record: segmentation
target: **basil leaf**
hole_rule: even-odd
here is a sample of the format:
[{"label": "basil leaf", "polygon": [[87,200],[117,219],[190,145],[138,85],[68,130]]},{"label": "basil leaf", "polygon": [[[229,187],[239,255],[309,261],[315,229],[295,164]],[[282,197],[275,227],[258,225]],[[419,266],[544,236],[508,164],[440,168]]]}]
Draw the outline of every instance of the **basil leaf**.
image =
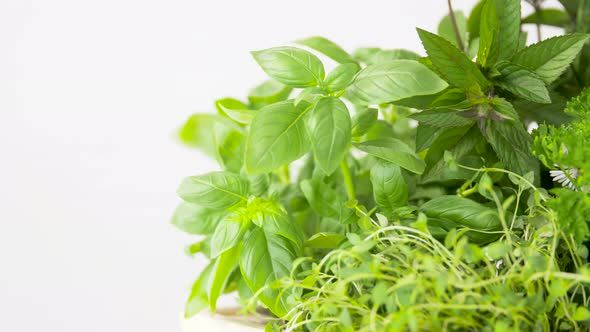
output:
[{"label": "basil leaf", "polygon": [[212,275],[210,276],[208,286],[208,303],[213,314],[216,310],[217,301],[222,291],[227,285],[231,272],[233,271],[237,264],[240,251],[240,247],[237,246],[227,251],[223,252],[215,262]]},{"label": "basil leaf", "polygon": [[576,33],[547,39],[527,47],[515,54],[512,60],[514,64],[520,65],[528,69],[538,75],[548,85],[561,75],[571,63],[582,48],[590,35]]},{"label": "basil leaf", "polygon": [[557,9],[546,8],[548,9],[542,9],[533,13],[526,17],[522,19],[522,24],[539,24],[558,27],[563,27],[567,26],[570,22],[570,18],[568,14],[564,11]]},{"label": "basil leaf", "polygon": [[323,79],[325,74],[323,64],[316,56],[311,53],[301,49],[293,47],[277,47],[273,48],[251,52],[254,58],[263,70],[272,78],[286,85],[297,88],[303,88],[318,85]]},{"label": "basil leaf", "polygon": [[199,277],[193,285],[188,299],[185,308],[184,317],[189,318],[197,314],[206,308],[208,305],[207,286],[213,272],[215,264],[215,260],[212,260],[201,272]]},{"label": "basil leaf", "polygon": [[416,135],[416,152],[420,152],[430,147],[432,143],[436,140],[443,130],[443,128],[436,127],[432,126],[422,123],[421,122],[417,128]]},{"label": "basil leaf", "polygon": [[477,231],[483,231],[487,232],[494,231],[500,231],[502,228],[500,220],[496,209],[487,207],[468,199],[456,196],[441,196],[432,199],[421,206],[419,210],[428,217],[428,225],[442,228],[446,231],[456,228],[460,228],[467,227],[476,231],[468,231],[465,235],[473,242],[479,244],[483,244],[491,242],[500,237],[500,234],[493,234],[478,232]]},{"label": "basil leaf", "polygon": [[481,93],[482,89],[486,90],[490,85],[479,69],[463,52],[446,40],[436,35],[421,29],[417,29],[419,35],[432,63],[449,83],[465,91],[477,93]]},{"label": "basil leaf", "polygon": [[278,212],[267,212],[258,217],[259,220],[254,222],[263,228],[266,232],[280,235],[291,241],[297,248],[301,247],[303,240],[303,235],[301,230],[296,223],[292,222],[284,211]]},{"label": "basil leaf", "polygon": [[360,48],[356,50],[353,54],[353,58],[359,62],[361,62],[369,65],[377,63],[374,61],[375,57],[378,53],[382,51],[380,48],[370,47],[363,47],[365,48]]},{"label": "basil leaf", "polygon": [[356,63],[346,63],[338,66],[331,71],[326,78],[324,82],[324,86],[328,92],[334,92],[343,90],[350,85],[360,68]]},{"label": "basil leaf", "polygon": [[289,292],[282,292],[271,287],[276,280],[289,276],[292,264],[296,256],[295,252],[290,241],[279,235],[267,232],[260,228],[255,228],[245,240],[240,258],[240,268],[245,281],[250,289],[255,293],[264,287],[268,287],[258,294],[258,299],[269,308],[269,310],[279,317],[284,317],[291,306],[287,302]]},{"label": "basil leaf", "polygon": [[183,231],[190,234],[209,235],[213,233],[217,226],[225,217],[227,213],[225,211],[221,211],[205,208],[197,204],[182,202],[178,207],[174,213],[171,223],[178,228]]},{"label": "basil leaf", "polygon": [[393,60],[412,60],[417,61],[421,57],[416,53],[408,50],[402,49],[392,49],[388,50],[381,50],[376,53],[372,58],[371,64],[377,64],[387,62]]},{"label": "basil leaf", "polygon": [[352,119],[352,127],[351,129],[353,137],[361,137],[371,129],[375,124],[378,118],[378,110],[374,108],[367,108],[358,112]]},{"label": "basil leaf", "polygon": [[550,103],[551,101],[549,94],[544,82],[536,75],[524,67],[512,64],[507,64],[498,69],[502,74],[495,83],[502,88],[522,98],[539,103]]},{"label": "basil leaf", "polygon": [[264,82],[251,90],[248,96],[249,103],[251,108],[255,109],[259,109],[265,106],[276,103],[280,101],[286,100],[289,96],[292,90],[292,88],[285,85],[275,80],[271,79]]},{"label": "basil leaf", "polygon": [[211,237],[211,243],[210,254],[212,258],[218,257],[220,255],[224,252],[235,247],[238,244],[245,232],[247,227],[247,223],[244,223],[230,219],[226,219],[218,225]]},{"label": "basil leaf", "polygon": [[238,100],[231,98],[223,98],[215,102],[215,105],[218,111],[221,115],[225,115],[229,118],[241,124],[250,124],[255,113],[251,110],[249,110],[247,105]]},{"label": "basil leaf", "polygon": [[420,174],[424,171],[426,165],[422,159],[416,155],[412,149],[403,142],[394,138],[385,138],[383,139],[372,140],[360,143],[355,143],[354,146],[358,149],[378,158],[392,163],[415,173]]},{"label": "basil leaf", "polygon": [[[194,114],[186,121],[179,133],[179,137],[183,143],[189,146],[197,148],[212,158],[218,158],[217,143],[223,140],[233,132],[243,133],[243,129],[231,120],[223,116],[210,114]],[[217,128],[215,135],[210,129]]]},{"label": "basil leaf", "polygon": [[337,193],[335,190],[316,180],[303,180],[300,184],[300,188],[313,210],[322,217],[337,217],[340,213],[342,205]]},{"label": "basil leaf", "polygon": [[308,247],[315,248],[328,249],[337,248],[342,241],[346,239],[346,236],[336,233],[325,232],[321,232],[315,234],[308,239],[304,244]]},{"label": "basil leaf", "polygon": [[346,92],[346,97],[353,102],[364,105],[386,103],[419,95],[427,95],[436,93],[443,90],[447,87],[447,83],[442,80],[433,72],[423,65],[416,61],[408,60],[394,60],[383,64],[370,65],[360,71],[353,82],[348,88]]},{"label": "basil leaf", "polygon": [[333,97],[327,97],[318,101],[311,112],[308,123],[313,154],[318,165],[327,175],[331,174],[338,167],[348,148],[351,140],[351,121],[350,116],[345,104],[339,98]]},{"label": "basil leaf", "polygon": [[487,0],[482,10],[480,28],[480,41],[477,61],[484,67],[490,67],[497,62],[503,60],[509,60],[518,49],[520,34],[520,9],[520,0]]},{"label": "basil leaf", "polygon": [[197,176],[188,177],[183,180],[177,192],[182,199],[188,202],[195,203],[207,208],[221,210],[232,206],[243,200],[245,200],[249,190],[249,184],[247,180],[239,175],[227,172],[217,171]]},{"label": "basil leaf", "polygon": [[257,113],[252,122],[246,143],[245,152],[245,163],[246,171],[252,174],[258,174],[272,171],[281,166],[297,159],[310,150],[310,143],[306,133],[305,124],[303,119],[309,110],[303,102],[296,106],[290,101],[284,101],[264,107]]},{"label": "basil leaf", "polygon": [[[446,15],[440,22],[438,26],[438,35],[442,37],[454,45],[459,48],[460,46],[453,25],[450,15]],[[468,44],[467,25],[467,20],[465,16],[462,11],[454,11],[454,15],[461,40],[461,41],[464,46]]]},{"label": "basil leaf", "polygon": [[396,209],[406,205],[408,200],[408,187],[402,175],[400,166],[378,162],[371,168],[370,175],[371,182],[373,186],[373,194],[376,203],[386,216],[391,217]]},{"label": "basil leaf", "polygon": [[327,56],[333,60],[337,62],[342,64],[347,63],[354,63],[355,61],[349,54],[338,45],[330,40],[326,38],[319,36],[315,36],[305,39],[296,41],[296,43],[306,46],[319,52]]}]

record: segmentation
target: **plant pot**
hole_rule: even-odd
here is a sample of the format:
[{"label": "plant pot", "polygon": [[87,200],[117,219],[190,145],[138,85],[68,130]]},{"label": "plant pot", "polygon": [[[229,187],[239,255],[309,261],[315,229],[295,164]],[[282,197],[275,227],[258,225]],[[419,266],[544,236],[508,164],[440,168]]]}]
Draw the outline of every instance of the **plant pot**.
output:
[{"label": "plant pot", "polygon": [[189,319],[182,319],[182,332],[259,332],[264,331],[265,324],[264,320],[259,317],[253,316],[245,316],[238,314],[238,308],[233,307],[231,308],[219,308],[214,315],[207,311],[202,312]]}]

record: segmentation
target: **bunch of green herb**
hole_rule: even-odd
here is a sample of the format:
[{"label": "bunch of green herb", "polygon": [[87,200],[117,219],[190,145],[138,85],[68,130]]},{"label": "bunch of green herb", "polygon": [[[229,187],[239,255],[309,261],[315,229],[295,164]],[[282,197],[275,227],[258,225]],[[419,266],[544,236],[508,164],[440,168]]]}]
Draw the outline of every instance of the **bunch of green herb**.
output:
[{"label": "bunch of green herb", "polygon": [[[217,114],[193,114],[180,131],[181,140],[217,160],[222,170],[185,178],[177,192],[183,200],[171,222],[188,233],[202,235],[201,240],[187,247],[190,254],[203,253],[210,261],[194,285],[184,313],[189,317],[208,307],[214,312],[220,294],[236,292],[247,311],[263,305],[279,320],[270,326],[319,331],[358,330],[494,330],[588,329],[589,282],[586,240],[589,236],[590,208],[588,165],[590,158],[588,127],[590,123],[588,92],[580,94],[590,76],[586,54],[590,1],[563,1],[566,11],[545,9],[534,0],[535,15],[522,20],[519,0],[482,0],[468,17],[452,10],[440,23],[437,34],[418,29],[427,57],[404,49],[361,48],[350,54],[329,39],[314,36],[297,42],[303,47],[278,47],[252,52],[255,61],[272,78],[251,90],[246,101],[226,97],[215,102]],[[546,17],[554,10],[568,34],[540,41],[529,46],[521,24],[558,24]],[[553,189],[550,172],[568,180],[568,188]],[[328,74],[316,53],[338,64]],[[536,123],[541,125],[532,137],[525,128]]]}]

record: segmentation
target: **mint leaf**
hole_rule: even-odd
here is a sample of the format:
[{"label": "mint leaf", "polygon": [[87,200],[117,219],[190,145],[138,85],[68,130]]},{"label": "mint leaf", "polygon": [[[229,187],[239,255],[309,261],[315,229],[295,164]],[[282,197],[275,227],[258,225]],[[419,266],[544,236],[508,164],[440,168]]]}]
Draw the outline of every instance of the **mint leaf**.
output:
[{"label": "mint leaf", "polygon": [[228,172],[216,171],[201,175],[188,177],[183,180],[177,191],[178,195],[185,201],[197,204],[206,208],[219,210],[231,207],[241,201],[246,199],[249,189],[249,182],[243,176]]},{"label": "mint leaf", "polygon": [[522,175],[532,171],[539,172],[539,165],[537,160],[531,153],[531,137],[524,129],[520,123],[513,124],[507,121],[496,121],[489,119],[486,122],[484,135],[506,168],[514,172]]},{"label": "mint leaf", "polygon": [[372,104],[386,103],[418,95],[427,95],[436,93],[446,88],[447,84],[442,80],[433,72],[423,65],[415,61],[409,60],[395,60],[384,63],[368,66],[359,72],[352,84],[346,91],[346,97],[353,102],[365,105]]},{"label": "mint leaf", "polygon": [[552,9],[548,8],[546,9],[542,9],[536,12],[534,12],[528,16],[522,19],[522,24],[539,24],[558,27],[564,27],[570,23],[570,17],[565,11],[557,9]]},{"label": "mint leaf", "polygon": [[273,48],[251,52],[255,60],[268,75],[278,81],[286,85],[297,88],[303,88],[318,85],[323,79],[325,74],[322,62],[313,54],[302,49],[291,47],[275,47]]},{"label": "mint leaf", "polygon": [[327,97],[318,101],[311,112],[308,123],[313,154],[318,165],[324,172],[329,175],[339,166],[341,161],[348,149],[351,141],[351,119],[347,107],[339,98],[333,97]]},{"label": "mint leaf", "polygon": [[551,38],[532,45],[518,52],[511,61],[515,64],[523,66],[536,74],[547,84],[549,84],[559,77],[567,68],[582,48],[590,35],[576,34],[565,35]]},{"label": "mint leaf", "polygon": [[477,67],[463,52],[446,40],[436,35],[421,29],[417,29],[419,35],[433,65],[437,68],[440,73],[450,84],[469,92],[478,93],[489,88],[489,83]]},{"label": "mint leaf", "polygon": [[397,165],[410,171],[419,174],[423,172],[426,165],[422,159],[414,153],[412,149],[403,142],[394,138],[384,138],[353,144],[356,148],[369,154],[375,157]]},{"label": "mint leaf", "polygon": [[474,119],[461,116],[461,113],[453,110],[435,109],[412,114],[410,118],[414,119],[429,126],[441,128],[452,127],[464,126],[474,122]]},{"label": "mint leaf", "polygon": [[550,103],[551,101],[549,94],[544,82],[535,74],[522,66],[511,64],[507,64],[498,69],[503,74],[494,82],[502,88],[524,99],[539,103]]},{"label": "mint leaf", "polygon": [[319,52],[327,56],[333,60],[337,62],[342,64],[347,63],[355,63],[356,61],[344,50],[338,45],[332,41],[326,38],[319,36],[312,37],[296,41],[298,44],[306,46]]},{"label": "mint leaf", "polygon": [[520,15],[521,9],[520,4],[520,0],[487,0],[482,10],[480,28],[480,42],[477,60],[483,67],[490,67],[500,60],[509,60],[518,49],[520,34]]},{"label": "mint leaf", "polygon": [[245,150],[245,166],[247,171],[252,174],[257,174],[269,172],[281,166],[297,159],[310,150],[310,144],[306,133],[304,117],[310,109],[303,102],[296,107],[292,101],[285,101],[267,106],[260,110],[253,119],[247,139]]}]

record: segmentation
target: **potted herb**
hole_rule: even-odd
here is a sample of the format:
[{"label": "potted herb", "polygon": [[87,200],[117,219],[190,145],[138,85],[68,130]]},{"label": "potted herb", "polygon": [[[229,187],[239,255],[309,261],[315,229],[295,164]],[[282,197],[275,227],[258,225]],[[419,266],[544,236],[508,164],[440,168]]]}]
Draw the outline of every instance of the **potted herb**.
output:
[{"label": "potted herb", "polygon": [[[590,116],[589,64],[590,0],[562,0],[562,9],[546,9],[533,0],[534,14],[521,20],[521,3],[517,0],[483,0],[468,16],[452,11],[441,21],[437,34],[417,29],[427,56],[400,49],[361,48],[350,54],[331,41],[318,36],[298,41],[301,47],[278,47],[252,52],[254,59],[271,79],[251,90],[246,101],[226,97],[215,102],[218,114],[192,114],[179,133],[182,140],[218,160],[221,170],[185,178],[177,191],[182,201],[171,222],[183,231],[203,236],[187,250],[210,259],[193,286],[184,314],[188,318],[202,311],[215,312],[220,294],[235,293],[242,305],[240,313],[265,323],[267,331],[457,331],[589,331],[590,327],[590,268],[588,257],[590,210]],[[537,42],[528,47],[522,24],[551,25],[564,28],[567,34],[543,40],[538,29]],[[315,52],[339,64],[328,74]]]}]

